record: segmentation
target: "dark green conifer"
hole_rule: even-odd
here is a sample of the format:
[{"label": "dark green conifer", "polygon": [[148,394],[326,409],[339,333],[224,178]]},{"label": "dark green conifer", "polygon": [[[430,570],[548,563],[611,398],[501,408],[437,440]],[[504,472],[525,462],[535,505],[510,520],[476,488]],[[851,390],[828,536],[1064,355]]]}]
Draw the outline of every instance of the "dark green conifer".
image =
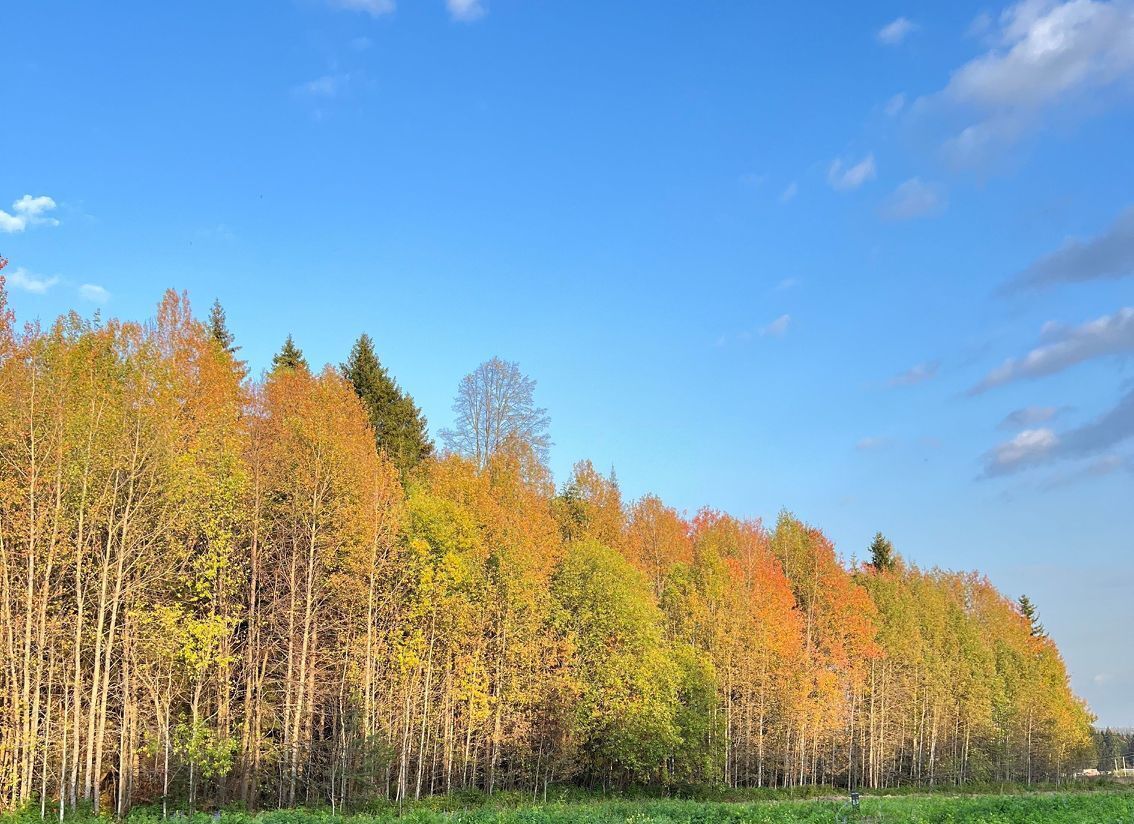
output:
[{"label": "dark green conifer", "polygon": [[309,370],[308,364],[302,352],[296,345],[290,333],[281,349],[272,359],[272,371],[275,372],[281,369],[301,369],[305,371]]},{"label": "dark green conifer", "polygon": [[871,566],[878,572],[886,572],[893,571],[896,566],[896,559],[892,543],[879,531],[875,536],[870,546],[871,560]]},{"label": "dark green conifer", "polygon": [[353,386],[369,416],[378,447],[385,452],[403,476],[432,454],[433,446],[427,432],[427,422],[411,397],[401,389],[378,359],[372,339],[366,334],[362,334],[355,343],[348,359],[341,367],[343,375]]},{"label": "dark green conifer", "polygon": [[223,349],[230,354],[234,354],[241,348],[234,345],[234,336],[227,326],[225,311],[220,303],[219,299],[216,299],[211,308],[207,325],[210,336]]}]

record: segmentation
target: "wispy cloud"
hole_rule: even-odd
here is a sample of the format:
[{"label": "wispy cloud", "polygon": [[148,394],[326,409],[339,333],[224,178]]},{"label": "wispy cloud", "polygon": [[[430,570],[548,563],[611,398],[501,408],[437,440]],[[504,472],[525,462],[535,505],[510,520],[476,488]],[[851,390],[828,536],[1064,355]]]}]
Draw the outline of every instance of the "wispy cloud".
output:
[{"label": "wispy cloud", "polygon": [[732,345],[742,345],[752,343],[754,339],[761,337],[770,337],[779,338],[784,336],[787,332],[791,322],[791,316],[784,314],[767,324],[754,330],[748,329],[735,333],[728,333],[722,334],[716,339],[715,344],[719,349]]},{"label": "wispy cloud", "polygon": [[330,0],[330,4],[334,7],[341,9],[362,12],[366,13],[375,18],[393,13],[396,8],[395,0]]},{"label": "wispy cloud", "polygon": [[787,314],[783,314],[768,324],[760,328],[759,333],[761,337],[783,337],[787,333],[791,323],[791,317]]},{"label": "wispy cloud", "polygon": [[1134,275],[1134,207],[1129,207],[1103,232],[1086,240],[1070,239],[1058,250],[1035,261],[1007,283],[1001,292],[1008,293],[1060,284],[1119,278]]},{"label": "wispy cloud", "polygon": [[947,201],[943,190],[939,185],[923,182],[920,178],[914,177],[900,184],[883,205],[881,209],[881,216],[888,220],[898,221],[938,215],[947,207]]},{"label": "wispy cloud", "polygon": [[915,385],[933,379],[938,373],[940,365],[938,361],[920,363],[892,377],[887,384],[891,387],[903,387]]},{"label": "wispy cloud", "polygon": [[873,451],[885,447],[890,442],[887,438],[880,436],[867,436],[859,439],[855,445],[855,448],[860,451]]},{"label": "wispy cloud", "polygon": [[1049,428],[1027,429],[989,451],[984,458],[983,477],[994,477],[1013,473],[1023,469],[1061,460],[1089,457],[1104,452],[1134,436],[1134,390],[1131,390],[1111,409],[1089,423],[1058,434]]},{"label": "wispy cloud", "polygon": [[1049,422],[1055,418],[1068,407],[1040,406],[1028,406],[1013,411],[1004,418],[999,425],[999,429],[1018,430],[1035,427],[1039,424]]},{"label": "wispy cloud", "polygon": [[455,20],[466,22],[474,21],[484,16],[488,12],[482,0],[446,0],[446,5],[450,15]]},{"label": "wispy cloud", "polygon": [[1042,485],[1043,489],[1049,491],[1073,485],[1083,481],[1107,476],[1123,470],[1134,470],[1134,463],[1128,458],[1115,454],[1107,454],[1091,460],[1085,465],[1071,471],[1060,472],[1047,479]]},{"label": "wispy cloud", "polygon": [[793,181],[787,185],[781,194],[779,199],[783,203],[789,202],[797,196],[799,189],[798,185],[796,181]]},{"label": "wispy cloud", "polygon": [[1054,108],[1090,95],[1094,110],[1105,104],[1104,95],[1129,79],[1134,63],[1134,5],[1127,0],[1021,0],[1005,10],[987,34],[992,44],[988,51],[956,69],[945,89],[932,99],[970,114],[971,122],[947,142],[946,149],[953,160],[961,164],[975,163],[997,149],[1015,142]]},{"label": "wispy cloud", "polygon": [[93,303],[102,304],[107,302],[110,297],[109,291],[100,285],[87,283],[79,286],[79,294],[83,299]]},{"label": "wispy cloud", "polygon": [[293,91],[300,96],[309,98],[326,99],[334,98],[340,95],[346,87],[350,80],[350,73],[330,73],[294,86]]},{"label": "wispy cloud", "polygon": [[11,213],[0,209],[0,231],[7,233],[19,233],[24,231],[30,226],[57,226],[60,222],[46,214],[55,209],[58,204],[49,196],[33,196],[26,194],[12,204]]},{"label": "wispy cloud", "polygon": [[19,267],[7,274],[7,284],[11,287],[27,292],[40,295],[44,294],[60,282],[60,278],[56,276],[44,276],[36,275],[23,267]]},{"label": "wispy cloud", "polygon": [[904,93],[897,93],[890,98],[884,106],[883,110],[887,116],[894,117],[898,115],[906,107],[907,98]]},{"label": "wispy cloud", "polygon": [[828,181],[833,188],[840,191],[844,191],[856,189],[876,176],[876,168],[873,154],[869,154],[857,163],[850,165],[839,159],[832,161],[828,171]]},{"label": "wispy cloud", "polygon": [[47,276],[36,274],[23,267],[19,267],[7,273],[6,282],[9,287],[35,295],[44,295],[57,286],[61,286],[71,289],[75,289],[79,297],[90,302],[101,304],[106,303],[110,297],[108,290],[97,284],[82,284],[76,287],[73,281],[65,280],[57,275]]},{"label": "wispy cloud", "polygon": [[881,28],[876,34],[876,40],[886,45],[897,45],[904,41],[906,37],[918,29],[919,25],[904,17],[899,17]]},{"label": "wispy cloud", "polygon": [[1053,431],[1047,428],[1026,429],[1008,441],[999,445],[986,453],[984,463],[984,476],[991,477],[1010,473],[1029,465],[1038,463],[1045,459],[1058,444],[1059,440]]},{"label": "wispy cloud", "polygon": [[1021,358],[1010,358],[968,391],[971,396],[989,389],[1022,379],[1032,379],[1053,374],[1090,359],[1134,352],[1134,308],[1126,307],[1112,315],[1104,316],[1076,327],[1068,328],[1055,324],[1046,325],[1042,334],[1049,342],[1033,349]]},{"label": "wispy cloud", "polygon": [[799,285],[799,279],[792,277],[788,277],[780,280],[776,285],[776,291],[786,291],[794,288]]}]

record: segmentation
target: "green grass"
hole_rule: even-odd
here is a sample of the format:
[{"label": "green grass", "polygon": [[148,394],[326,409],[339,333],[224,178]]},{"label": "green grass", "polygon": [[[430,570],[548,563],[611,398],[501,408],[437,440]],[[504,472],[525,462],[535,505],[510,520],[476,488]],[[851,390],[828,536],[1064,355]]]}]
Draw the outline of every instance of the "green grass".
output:
[{"label": "green grass", "polygon": [[[796,824],[831,824],[838,821],[922,824],[970,822],[985,824],[1134,824],[1134,789],[1113,789],[1088,792],[1051,792],[999,795],[865,795],[857,815],[843,798],[826,798],[729,802],[650,798],[522,803],[517,796],[494,797],[492,801],[460,806],[461,802],[474,802],[473,798],[432,799],[399,811],[392,807],[335,817],[327,810],[292,810],[263,812],[256,815],[233,811],[222,812],[221,824],[445,824]],[[127,824],[161,824],[160,812],[151,808],[137,808],[130,814]],[[38,808],[0,818],[1,824],[39,824]],[[213,817],[205,812],[173,819],[180,824],[213,824]],[[90,815],[67,819],[74,824],[96,824]]]}]

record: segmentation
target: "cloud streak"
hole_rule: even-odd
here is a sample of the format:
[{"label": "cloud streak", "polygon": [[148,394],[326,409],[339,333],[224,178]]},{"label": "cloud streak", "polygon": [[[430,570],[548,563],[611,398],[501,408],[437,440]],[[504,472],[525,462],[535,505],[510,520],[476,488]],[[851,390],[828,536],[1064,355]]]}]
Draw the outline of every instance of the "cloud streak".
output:
[{"label": "cloud streak", "polygon": [[835,159],[831,164],[828,171],[828,181],[833,188],[838,191],[847,191],[856,189],[876,177],[876,166],[872,152],[855,164],[849,165],[841,159]]},{"label": "cloud streak", "polygon": [[905,181],[897,187],[881,208],[881,214],[884,219],[895,221],[907,220],[938,215],[946,209],[947,201],[942,189],[937,185],[923,182],[920,178],[915,177]]},{"label": "cloud streak", "polygon": [[997,446],[985,454],[982,477],[995,477],[1011,474],[1024,469],[1061,460],[1089,457],[1104,452],[1134,436],[1134,390],[1131,390],[1112,408],[1091,422],[1058,434],[1049,428],[1026,429],[1010,440]]},{"label": "cloud streak", "polygon": [[1006,416],[999,425],[999,429],[1014,430],[1027,429],[1052,420],[1062,412],[1065,408],[1049,406],[1030,406],[1015,410]]},{"label": "cloud streak", "polygon": [[938,361],[920,363],[896,375],[889,380],[888,385],[893,388],[910,386],[925,382],[932,379],[937,375],[940,365]]},{"label": "cloud streak", "polygon": [[996,387],[1020,380],[1033,379],[1056,373],[1091,359],[1134,352],[1134,308],[1126,307],[1112,315],[1104,316],[1076,327],[1068,328],[1052,324],[1045,327],[1044,336],[1051,341],[1035,348],[1022,357],[1008,359],[969,390],[969,395],[976,395]]},{"label": "cloud streak", "polygon": [[481,0],[446,0],[446,5],[452,19],[463,22],[472,22],[484,16],[488,12]]},{"label": "cloud streak", "polygon": [[1128,0],[1021,0],[1005,10],[987,33],[993,44],[988,51],[956,69],[946,87],[932,99],[947,106],[971,113],[975,118],[945,144],[947,152],[958,164],[971,164],[995,149],[1018,141],[1046,115],[1059,106],[1090,96],[1096,109],[1104,95],[1129,77],[1134,67],[1134,5]]},{"label": "cloud streak", "polygon": [[917,24],[904,17],[898,17],[880,29],[876,34],[876,40],[885,45],[898,45],[919,28]]},{"label": "cloud streak", "polygon": [[787,333],[791,323],[791,317],[787,314],[783,314],[768,324],[762,327],[759,331],[760,336],[765,337],[783,337]]},{"label": "cloud streak", "polygon": [[1061,284],[1080,283],[1095,280],[1116,279],[1134,275],[1134,205],[1123,211],[1111,225],[1101,233],[1086,240],[1070,239],[1060,249],[1037,260],[1018,274],[1002,289],[1003,294],[1033,289],[1040,289]]},{"label": "cloud streak", "polygon": [[42,295],[46,293],[61,280],[56,276],[49,277],[36,275],[23,267],[18,267],[7,275],[6,281],[9,286],[32,294]]},{"label": "cloud streak", "polygon": [[336,8],[346,10],[362,12],[368,14],[372,17],[377,18],[393,13],[396,8],[395,0],[331,0],[331,5]]}]

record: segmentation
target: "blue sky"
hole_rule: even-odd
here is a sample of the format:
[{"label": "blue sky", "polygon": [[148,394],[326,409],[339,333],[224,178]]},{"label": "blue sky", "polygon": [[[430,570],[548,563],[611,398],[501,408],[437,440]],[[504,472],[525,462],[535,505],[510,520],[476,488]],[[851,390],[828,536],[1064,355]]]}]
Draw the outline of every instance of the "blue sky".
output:
[{"label": "blue sky", "polygon": [[690,513],[705,504],[771,520],[782,506],[826,529],[849,560],[881,529],[907,558],[923,566],[984,570],[1008,595],[1030,594],[1066,655],[1075,687],[1107,725],[1133,725],[1134,463],[1134,211],[1134,8],[1129,0],[827,4],[538,2],[534,0],[251,0],[239,3],[7,3],[0,14],[5,39],[0,138],[0,253],[7,257],[11,302],[21,320],[48,319],[69,308],[147,318],[166,286],[188,290],[201,314],[219,296],[249,363],[258,373],[290,332],[313,363],[340,362],[362,330],[374,336],[384,362],[424,408],[434,431],[451,423],[450,402],[460,376],[493,354],[521,363],[552,415],[553,468],[561,481],[580,457],[615,470],[628,497],[652,491]]}]

